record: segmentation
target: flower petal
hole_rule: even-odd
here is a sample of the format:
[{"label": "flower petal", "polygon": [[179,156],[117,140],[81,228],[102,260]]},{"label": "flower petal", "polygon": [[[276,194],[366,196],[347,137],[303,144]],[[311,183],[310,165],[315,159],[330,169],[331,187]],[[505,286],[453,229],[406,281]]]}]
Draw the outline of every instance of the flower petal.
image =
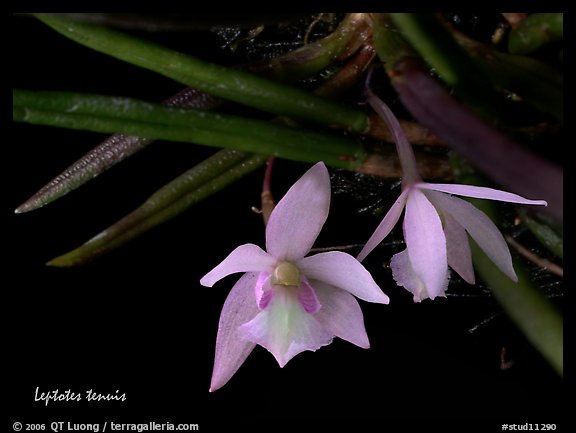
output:
[{"label": "flower petal", "polygon": [[271,273],[277,261],[259,247],[253,244],[246,244],[238,247],[227,256],[224,260],[201,279],[200,282],[203,286],[211,287],[219,280],[231,274],[241,272],[266,272]]},{"label": "flower petal", "polygon": [[383,293],[370,274],[361,263],[348,254],[341,252],[327,252],[304,258],[296,263],[301,272],[310,280],[317,280],[331,285],[347,291],[359,298],[371,302],[389,304],[389,297]]},{"label": "flower petal", "polygon": [[364,259],[391,231],[399,220],[405,205],[407,198],[408,190],[404,190],[389,210],[382,221],[367,242],[357,258],[360,262]]},{"label": "flower petal", "polygon": [[254,286],[258,278],[258,273],[247,273],[241,277],[231,290],[223,306],[219,322],[218,331],[216,342],[215,358],[210,388],[211,393],[226,384],[239,368],[254,348],[254,343],[241,338],[238,332],[239,326],[253,319],[257,314],[259,310],[254,298]]},{"label": "flower petal", "polygon": [[[403,287],[413,294],[413,298],[414,302],[420,302],[426,298],[430,298],[426,286],[413,269],[407,249],[394,255],[391,260],[390,265],[394,279],[398,285]],[[444,296],[443,293],[437,296]]]},{"label": "flower petal", "polygon": [[261,310],[267,307],[272,297],[273,291],[270,283],[271,277],[270,273],[265,272],[261,272],[259,275],[255,285],[255,292],[256,302],[258,306]]},{"label": "flower petal", "polygon": [[448,213],[444,213],[444,232],[446,237],[447,253],[447,258],[449,266],[463,278],[468,284],[475,284],[475,277],[472,262],[471,252],[467,235],[465,229],[455,221],[453,217]]},{"label": "flower petal", "polygon": [[275,207],[271,215],[266,228],[266,247],[268,252],[278,260],[295,261],[305,256],[311,249],[327,218],[330,204],[330,181],[328,172],[324,163],[319,162],[306,172],[288,191]]},{"label": "flower petal", "polygon": [[402,169],[403,175],[403,184],[412,184],[421,181],[415,156],[411,145],[397,118],[388,106],[370,90],[367,85],[366,92],[368,102],[376,112],[385,122],[394,137],[396,148]]},{"label": "flower petal", "polygon": [[488,216],[479,210],[470,203],[461,199],[441,193],[430,191],[427,194],[435,205],[451,215],[470,235],[493,262],[509,277],[514,281],[519,281],[513,268],[511,256],[507,244],[499,230],[492,222]]},{"label": "flower petal", "polygon": [[301,285],[298,291],[298,300],[306,312],[310,314],[314,314],[320,310],[322,306],[316,294],[314,288],[310,284],[306,278],[302,278]]},{"label": "flower petal", "polygon": [[319,281],[313,280],[311,283],[322,306],[315,316],[318,321],[328,330],[336,336],[351,343],[363,348],[370,348],[368,337],[365,329],[362,311],[354,296],[345,291]]},{"label": "flower petal", "polygon": [[275,292],[267,309],[260,311],[253,320],[239,327],[240,335],[247,340],[262,346],[272,353],[281,367],[299,353],[307,350],[314,351],[321,347],[331,343],[333,335],[321,325],[313,315],[306,313],[297,298],[296,291],[290,287],[275,287]]},{"label": "flower petal", "polygon": [[486,199],[514,203],[533,205],[542,205],[547,206],[547,202],[543,200],[533,200],[527,199],[519,195],[495,189],[471,185],[453,184],[419,183],[415,186],[419,188],[431,190],[468,197]]},{"label": "flower petal", "polygon": [[411,265],[414,271],[425,287],[428,296],[432,299],[443,294],[447,287],[448,273],[446,246],[446,240],[438,213],[423,192],[418,189],[412,189],[408,197],[404,221],[405,240]]}]

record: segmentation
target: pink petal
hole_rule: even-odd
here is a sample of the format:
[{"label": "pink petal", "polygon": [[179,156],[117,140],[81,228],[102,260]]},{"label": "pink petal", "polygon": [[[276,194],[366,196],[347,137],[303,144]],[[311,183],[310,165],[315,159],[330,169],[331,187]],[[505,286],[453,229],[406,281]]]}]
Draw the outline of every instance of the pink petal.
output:
[{"label": "pink petal", "polygon": [[439,295],[431,296],[429,294],[426,286],[413,269],[407,249],[406,249],[401,252],[394,255],[391,260],[390,264],[394,279],[398,285],[403,287],[413,294],[413,298],[414,302],[420,302],[425,299],[429,298],[434,299],[435,296],[445,296],[444,293],[448,283],[448,279],[446,279],[446,286]]},{"label": "pink petal", "polygon": [[516,194],[495,189],[471,185],[453,184],[420,183],[416,185],[419,188],[433,190],[446,193],[469,197],[493,200],[514,203],[533,205],[542,205],[547,206],[547,202],[543,200],[530,200]]},{"label": "pink petal", "polygon": [[319,281],[313,280],[311,283],[323,307],[315,315],[316,319],[329,331],[336,336],[351,343],[363,348],[370,348],[368,337],[365,329],[362,311],[359,304],[353,296],[345,291]]},{"label": "pink petal", "polygon": [[262,346],[272,353],[281,367],[299,353],[307,350],[314,351],[321,347],[331,343],[333,335],[321,325],[314,316],[306,312],[298,300],[294,288],[277,286],[271,302],[267,309],[260,311],[253,320],[243,325],[239,329],[240,335],[247,340]]},{"label": "pink petal", "polygon": [[405,205],[407,198],[408,190],[404,190],[389,210],[382,221],[369,239],[360,253],[356,258],[361,262],[372,250],[377,247],[391,231],[399,220]]},{"label": "pink petal", "polygon": [[273,293],[272,288],[270,284],[271,276],[268,272],[261,272],[258,277],[257,281],[255,285],[255,295],[257,304],[260,309],[265,309],[268,305],[272,297]]},{"label": "pink petal", "polygon": [[518,281],[517,277],[513,268],[511,257],[507,244],[499,230],[492,222],[487,215],[480,211],[470,203],[461,199],[441,193],[431,191],[426,193],[434,203],[452,216],[470,235],[475,240],[478,245],[497,266],[503,272],[514,281]]},{"label": "pink petal", "polygon": [[317,296],[313,287],[309,283],[306,278],[302,278],[301,286],[298,291],[298,299],[300,303],[306,312],[310,314],[314,314],[320,310],[322,306]]},{"label": "pink petal", "polygon": [[380,99],[367,87],[366,92],[368,102],[376,112],[385,122],[390,130],[393,134],[396,147],[403,173],[403,184],[407,185],[421,181],[415,156],[411,145],[397,118],[387,105]]},{"label": "pink petal", "polygon": [[341,252],[327,252],[304,258],[296,263],[301,272],[310,280],[317,280],[350,292],[353,295],[369,302],[388,304],[389,300],[388,296],[383,293],[370,274],[361,263],[348,254]]},{"label": "pink petal", "polygon": [[238,247],[227,256],[224,260],[201,279],[200,282],[203,286],[211,287],[219,280],[231,274],[241,272],[265,272],[272,273],[273,269],[276,264],[276,260],[259,247],[253,244],[246,244]]},{"label": "pink petal", "polygon": [[432,299],[443,294],[447,286],[448,276],[446,245],[446,240],[439,216],[435,208],[426,197],[423,192],[418,189],[412,189],[409,194],[407,202],[404,223],[405,240],[411,265],[415,273],[425,286],[428,296]]},{"label": "pink petal", "polygon": [[271,215],[266,228],[266,247],[268,252],[278,260],[295,261],[305,256],[311,249],[327,217],[330,204],[330,181],[328,171],[323,163],[319,162],[306,172],[289,190],[276,206]]},{"label": "pink petal", "polygon": [[447,249],[447,257],[449,266],[463,278],[468,284],[475,284],[475,277],[472,262],[471,252],[467,235],[463,227],[457,223],[449,213],[444,213],[444,232],[446,237]]},{"label": "pink petal", "polygon": [[210,388],[211,393],[227,383],[243,363],[256,345],[241,338],[238,331],[239,326],[253,319],[259,312],[253,293],[258,274],[254,273],[247,273],[241,277],[231,290],[223,306],[220,318],[216,343],[215,358]]}]

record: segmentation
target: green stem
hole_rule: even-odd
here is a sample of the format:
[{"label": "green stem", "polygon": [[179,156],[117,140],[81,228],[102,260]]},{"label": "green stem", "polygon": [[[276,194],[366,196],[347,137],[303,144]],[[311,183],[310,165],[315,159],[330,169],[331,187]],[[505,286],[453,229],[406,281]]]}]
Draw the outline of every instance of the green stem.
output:
[{"label": "green stem", "polygon": [[454,86],[461,85],[462,80],[467,77],[461,74],[464,72],[477,74],[475,70],[466,59],[465,53],[455,44],[450,35],[432,14],[392,13],[391,17],[393,21],[400,30],[402,34],[422,56],[428,63],[434,67],[442,79],[448,84]]},{"label": "green stem", "polygon": [[370,29],[366,21],[366,13],[351,13],[346,15],[334,32],[322,39],[305,45],[284,55],[275,58],[269,61],[267,68],[271,70],[275,78],[284,81],[294,81],[311,76],[325,69],[337,60],[349,56],[363,44],[368,37]]},{"label": "green stem", "polygon": [[52,16],[40,14],[36,16],[45,23],[67,37],[86,46],[119,59],[162,74],[188,86],[230,100],[280,115],[290,116],[331,126],[343,127],[356,132],[364,132],[368,126],[368,117],[362,112],[325,99],[300,89],[272,81],[244,72],[209,63],[167,48],[104,27],[56,18]]},{"label": "green stem", "polygon": [[418,54],[400,33],[398,29],[392,21],[389,14],[374,14],[373,17],[374,30],[373,28],[374,40],[374,44],[378,57],[382,62],[386,70],[390,75],[395,65],[401,59],[410,57],[419,58]]},{"label": "green stem", "polygon": [[510,32],[508,43],[508,50],[514,54],[529,54],[549,43],[562,40],[563,36],[563,13],[535,13],[522,20],[517,27]]},{"label": "green stem", "polygon": [[190,142],[204,145],[229,148],[255,153],[279,156],[288,159],[306,162],[315,162],[322,160],[335,167],[354,169],[360,165],[366,157],[362,143],[334,136],[292,128],[268,122],[206,112],[172,108],[128,98],[124,98],[56,92],[38,92],[22,90],[13,90],[13,119],[17,121],[109,133],[115,132],[155,139]]},{"label": "green stem", "polygon": [[141,206],[110,227],[103,231],[81,246],[67,253],[50,260],[47,265],[59,267],[70,267],[85,263],[115,249],[154,227],[180,214],[194,204],[208,197],[262,166],[269,157],[262,155],[248,155],[238,151],[223,150],[191,169],[163,187],[155,193]]}]

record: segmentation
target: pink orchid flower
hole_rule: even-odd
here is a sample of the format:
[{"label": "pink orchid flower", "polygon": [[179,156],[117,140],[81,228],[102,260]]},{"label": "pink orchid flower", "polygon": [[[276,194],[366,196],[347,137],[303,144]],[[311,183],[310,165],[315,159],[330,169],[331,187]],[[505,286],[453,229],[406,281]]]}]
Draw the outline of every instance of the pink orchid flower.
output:
[{"label": "pink orchid flower", "polygon": [[266,228],[266,251],[253,244],[246,244],[237,248],[217,266],[200,280],[202,285],[210,287],[219,280],[233,273],[245,272],[229,293],[222,309],[217,336],[214,366],[210,391],[220,388],[232,377],[258,343],[272,353],[281,367],[301,351],[314,350],[331,343],[334,335],[363,348],[368,348],[369,344],[360,307],[354,296],[369,302],[388,304],[389,298],[380,289],[370,274],[354,257],[342,252],[327,252],[305,257],[311,249],[327,218],[330,204],[330,179],[325,165],[320,161],[295,183],[273,210]]},{"label": "pink orchid flower", "polygon": [[453,196],[456,195],[530,205],[547,205],[546,201],[527,199],[515,194],[494,189],[469,185],[449,184],[436,184],[423,182],[419,174],[413,150],[397,119],[387,105],[367,88],[367,99],[376,112],[384,119],[394,135],[396,146],[403,172],[402,192],[357,257],[360,262],[389,234],[398,221],[405,208],[405,213],[403,225],[406,249],[392,257],[391,266],[395,281],[412,293],[415,303],[427,298],[433,299],[438,296],[444,296],[449,280],[448,265],[468,283],[474,284],[475,280],[467,232],[501,271],[514,281],[518,280],[514,270],[510,253],[502,234],[486,215],[468,202]]}]

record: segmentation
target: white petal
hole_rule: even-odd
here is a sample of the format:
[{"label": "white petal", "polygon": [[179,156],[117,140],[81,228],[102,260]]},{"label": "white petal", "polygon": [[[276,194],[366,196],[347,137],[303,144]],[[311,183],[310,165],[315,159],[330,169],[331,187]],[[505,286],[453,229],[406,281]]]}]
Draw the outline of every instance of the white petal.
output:
[{"label": "white petal", "polygon": [[411,265],[418,278],[425,286],[428,296],[433,299],[444,294],[448,280],[448,271],[446,245],[446,240],[438,212],[420,189],[412,189],[407,200],[404,222],[404,230],[406,243]]},{"label": "white petal", "polygon": [[486,199],[506,202],[533,205],[543,205],[547,206],[547,202],[543,200],[530,200],[516,194],[495,189],[471,185],[453,184],[419,183],[421,184],[414,185],[419,188],[431,190],[468,197]]},{"label": "white petal", "polygon": [[369,340],[365,329],[362,311],[354,296],[345,291],[321,282],[313,280],[311,284],[322,306],[315,316],[318,321],[328,330],[336,336],[351,343],[363,348],[369,348]]},{"label": "white petal", "polygon": [[203,286],[211,287],[219,280],[231,274],[241,272],[266,272],[271,273],[277,261],[259,247],[253,244],[246,244],[238,247],[233,251],[218,265],[201,279],[200,282]]},{"label": "white petal", "polygon": [[308,350],[313,351],[332,342],[333,334],[323,327],[313,315],[306,312],[298,300],[296,291],[292,287],[282,288],[275,287],[275,292],[269,305],[266,309],[259,312],[254,319],[238,328],[242,338],[262,346],[272,353],[281,367],[299,353]]},{"label": "white petal", "polygon": [[378,246],[391,231],[399,220],[405,205],[407,198],[408,190],[404,190],[400,195],[384,217],[382,221],[369,239],[360,253],[356,258],[361,262],[372,250]]},{"label": "white petal", "polygon": [[425,285],[415,272],[410,261],[408,250],[406,249],[401,252],[394,255],[391,260],[390,265],[394,279],[398,285],[403,287],[413,294],[413,298],[414,302],[420,302],[429,297],[427,290]]},{"label": "white petal", "polygon": [[435,205],[451,215],[470,235],[475,240],[478,245],[497,266],[503,272],[514,281],[518,280],[514,270],[510,253],[507,244],[499,230],[492,222],[487,215],[480,211],[470,203],[461,199],[445,194],[432,191],[428,191],[427,194]]},{"label": "white petal", "polygon": [[231,290],[223,306],[220,318],[216,343],[215,358],[211,382],[210,391],[214,391],[226,384],[239,368],[254,348],[255,344],[240,337],[238,330],[241,325],[253,319],[257,314],[259,310],[254,298],[254,286],[258,277],[258,273],[247,273],[241,277]]},{"label": "white petal", "polygon": [[475,284],[475,279],[469,242],[465,229],[455,221],[453,217],[448,213],[444,213],[444,232],[446,237],[447,249],[447,257],[449,266],[463,278],[468,284]]},{"label": "white petal", "polygon": [[289,190],[275,207],[271,215],[266,228],[266,244],[268,253],[280,260],[295,261],[305,256],[311,249],[327,218],[330,204],[330,181],[328,171],[323,163],[319,162],[305,173]]},{"label": "white petal", "polygon": [[358,260],[348,254],[341,252],[327,252],[304,258],[296,263],[301,272],[310,280],[317,280],[331,285],[347,291],[359,298],[371,302],[389,304],[389,297],[383,293],[370,274]]}]

